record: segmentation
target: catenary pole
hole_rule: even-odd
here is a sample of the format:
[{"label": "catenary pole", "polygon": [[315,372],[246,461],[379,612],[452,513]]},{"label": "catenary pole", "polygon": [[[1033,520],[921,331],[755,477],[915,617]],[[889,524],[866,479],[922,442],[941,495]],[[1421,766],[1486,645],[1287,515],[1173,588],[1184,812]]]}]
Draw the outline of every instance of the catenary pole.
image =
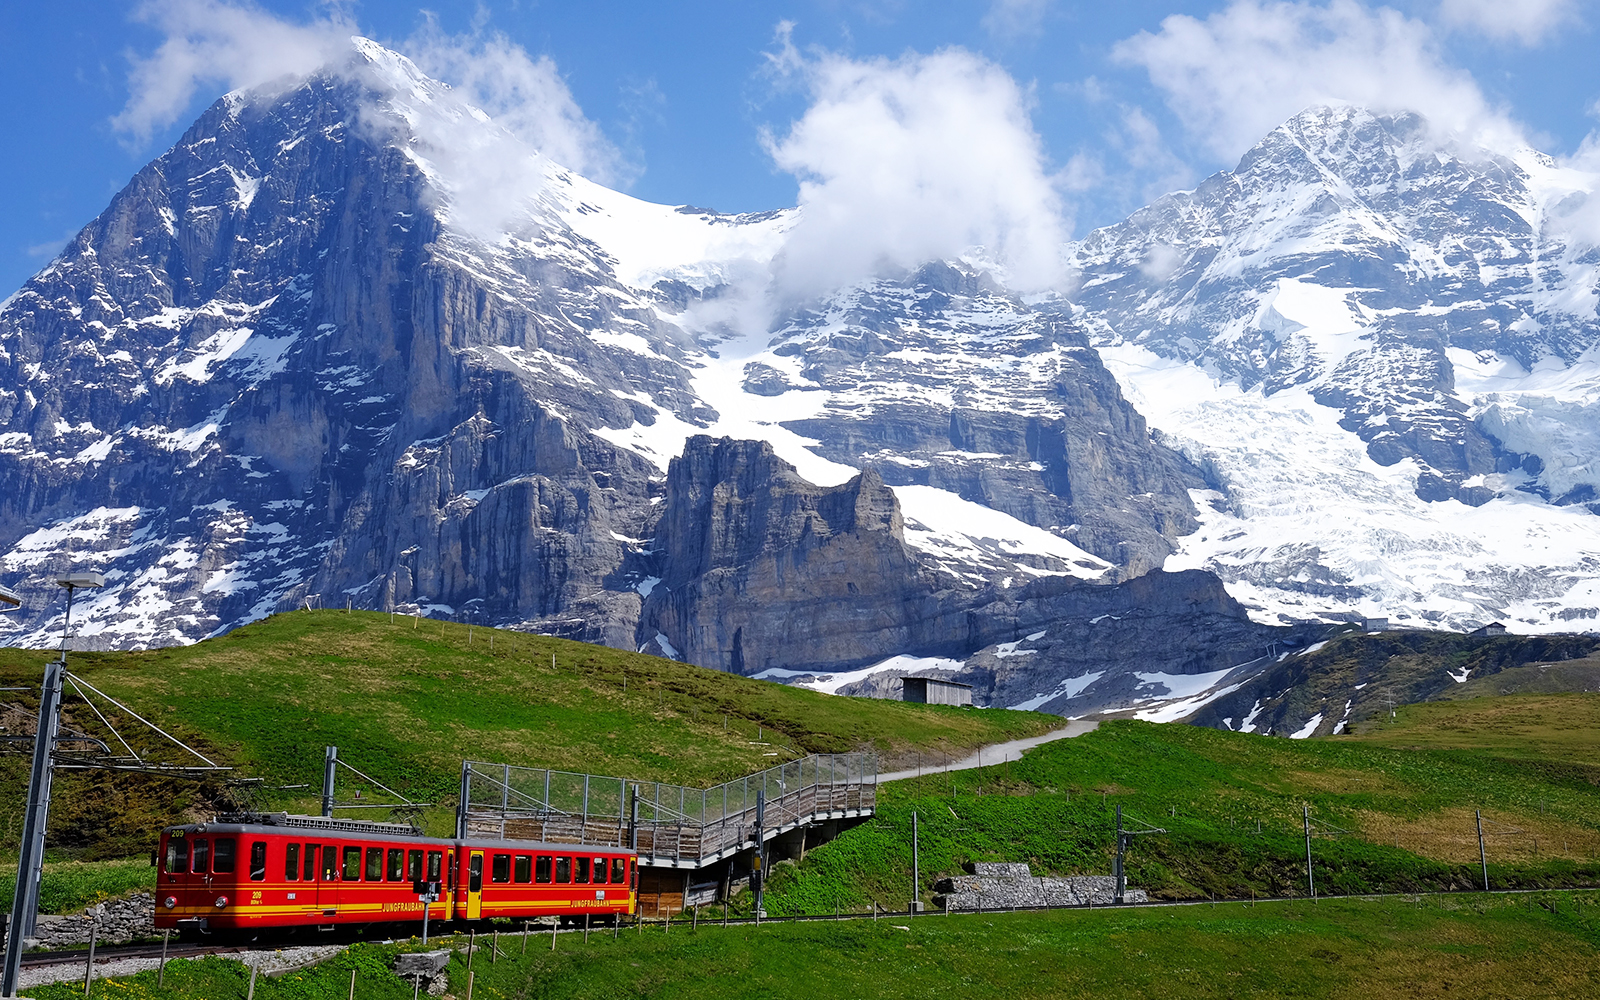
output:
[{"label": "catenary pole", "polygon": [[1308,887],[1311,898],[1315,901],[1316,897],[1312,862],[1311,841],[1311,831],[1309,819],[1309,804],[1303,804],[1303,813],[1307,871],[1308,877]]},{"label": "catenary pole", "polygon": [[1480,862],[1485,893],[1490,890],[1489,879],[1487,870],[1485,844],[1482,823],[1481,810],[1475,810],[1475,816],[1477,828],[1477,834],[1480,851]]},{"label": "catenary pole", "polygon": [[334,802],[334,792],[338,759],[338,748],[334,746],[325,746],[325,766],[322,799],[322,816],[332,818]]},{"label": "catenary pole", "polygon": [[53,774],[51,757],[59,734],[61,702],[70,632],[70,618],[75,591],[78,586],[100,586],[104,579],[97,574],[84,574],[59,581],[69,592],[63,631],[63,638],[58,659],[46,664],[42,687],[37,727],[11,918],[8,922],[4,965],[0,975],[0,996],[16,997],[19,983],[21,956],[26,947],[25,941],[33,935],[37,916],[44,849]]}]

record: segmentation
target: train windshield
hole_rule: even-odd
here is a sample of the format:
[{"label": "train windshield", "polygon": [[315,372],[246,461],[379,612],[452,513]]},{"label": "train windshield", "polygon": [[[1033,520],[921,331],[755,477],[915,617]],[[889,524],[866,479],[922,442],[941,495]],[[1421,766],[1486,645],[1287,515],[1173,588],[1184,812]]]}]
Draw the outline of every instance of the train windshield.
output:
[{"label": "train windshield", "polygon": [[189,872],[190,850],[188,840],[180,838],[169,838],[165,862],[165,870],[171,874],[185,874]]}]

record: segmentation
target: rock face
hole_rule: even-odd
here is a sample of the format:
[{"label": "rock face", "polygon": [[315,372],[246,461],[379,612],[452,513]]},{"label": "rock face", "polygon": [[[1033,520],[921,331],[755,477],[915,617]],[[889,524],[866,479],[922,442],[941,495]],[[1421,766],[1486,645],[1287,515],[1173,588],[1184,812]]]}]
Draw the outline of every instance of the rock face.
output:
[{"label": "rock face", "polygon": [[668,635],[687,661],[747,675],[774,667],[798,669],[819,665],[848,668],[885,659],[912,643],[921,618],[935,607],[932,592],[905,543],[899,503],[874,470],[868,469],[841,486],[822,489],[804,481],[764,443],[691,437],[682,456],[672,461],[667,478],[667,502],[656,532],[656,553],[666,568],[645,604],[641,636]]}]

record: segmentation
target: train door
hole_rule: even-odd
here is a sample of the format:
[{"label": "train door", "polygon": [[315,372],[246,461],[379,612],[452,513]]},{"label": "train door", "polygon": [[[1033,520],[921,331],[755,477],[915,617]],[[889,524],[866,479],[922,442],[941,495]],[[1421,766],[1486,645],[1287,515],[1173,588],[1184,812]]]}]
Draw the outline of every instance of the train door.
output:
[{"label": "train door", "polygon": [[320,874],[317,889],[317,903],[322,916],[331,917],[336,915],[339,901],[339,845],[325,843],[321,845],[319,862]]},{"label": "train door", "polygon": [[466,919],[475,920],[481,918],[482,906],[481,896],[484,860],[483,851],[472,851],[469,856],[468,881],[466,888]]},{"label": "train door", "polygon": [[[169,911],[178,907],[191,905],[188,895],[191,860],[191,841],[181,829],[168,833],[159,878],[158,902]],[[166,902],[169,897],[173,901],[169,907]]]}]

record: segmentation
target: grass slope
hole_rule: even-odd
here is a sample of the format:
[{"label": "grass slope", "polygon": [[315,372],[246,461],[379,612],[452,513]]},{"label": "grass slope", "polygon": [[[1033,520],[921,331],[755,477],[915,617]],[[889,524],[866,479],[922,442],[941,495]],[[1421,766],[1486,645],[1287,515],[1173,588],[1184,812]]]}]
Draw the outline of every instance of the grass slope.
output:
[{"label": "grass slope", "polygon": [[[1319,824],[1312,851],[1320,893],[1465,889],[1481,883],[1473,811],[1481,808],[1489,824],[1489,872],[1495,888],[1592,885],[1600,881],[1600,726],[1577,724],[1600,712],[1600,695],[1569,695],[1559,699],[1560,713],[1545,715],[1537,703],[1524,703],[1527,719],[1519,735],[1506,729],[1506,706],[1471,702],[1407,707],[1392,733],[1295,741],[1184,726],[1115,720],[1082,737],[1044,745],[1014,764],[892,783],[881,790],[875,819],[812,851],[799,866],[782,865],[772,880],[766,906],[770,913],[825,913],[877,904],[902,909],[911,895],[911,812],[920,819],[920,898],[931,901],[933,882],[972,860],[1027,861],[1037,874],[1106,874],[1111,870],[1115,804],[1122,803],[1131,828],[1144,822],[1169,832],[1140,838],[1129,857],[1130,883],[1167,898],[1233,898],[1306,893],[1303,805]],[[1490,745],[1471,748],[1475,733],[1502,733],[1509,753]]]},{"label": "grass slope", "polygon": [[[1113,996],[1252,997],[1585,997],[1600,994],[1600,901],[1594,893],[1553,893],[1530,897],[1465,896],[1180,907],[1156,910],[1084,911],[752,926],[649,929],[644,934],[565,934],[551,951],[548,937],[499,939],[503,955],[490,964],[486,948],[474,957],[471,995],[477,1000],[597,1000],[626,997],[659,1000],[786,1000],[797,997],[879,998],[1004,997],[1020,1000]],[[361,945],[317,968],[256,982],[257,1000],[345,1000],[353,968],[360,1000],[404,1000],[410,989],[385,969],[396,947]],[[250,979],[243,964],[214,958],[169,964],[166,988],[156,988],[154,972],[95,984],[97,994],[124,1000],[244,1000]],[[79,984],[61,983],[25,991],[39,1000],[82,998]],[[450,994],[467,997],[468,974],[459,950],[448,967]]]},{"label": "grass slope", "polygon": [[[924,748],[951,753],[1051,730],[1061,720],[1036,713],[978,711],[834,697],[627,652],[556,639],[376,613],[317,611],[282,614],[189,647],[133,653],[72,653],[70,669],[163,727],[271,786],[320,782],[323,746],[330,745],[372,777],[418,800],[452,804],[463,757],[697,785],[736,777],[806,753],[876,749],[890,766]],[[93,773],[63,778],[52,814],[51,841],[95,858],[119,856],[145,848],[153,830],[190,809],[201,811],[222,791],[164,779]],[[0,650],[0,686],[36,684],[48,652]],[[14,759],[0,774],[0,796],[14,841],[27,774]],[[35,702],[4,705],[4,724],[30,728]],[[92,733],[101,728],[82,703],[69,700],[68,723]],[[309,808],[313,801],[304,791],[270,801],[276,807]]]},{"label": "grass slope", "polygon": [[[1591,997],[1600,989],[1600,927],[1593,894],[1559,894],[1535,901],[1478,896],[1425,900],[1340,901],[1128,911],[1062,912],[750,926],[646,933],[631,940],[562,941],[552,953],[546,942],[494,965],[475,962],[475,996],[512,1000],[611,998],[922,998],[931,996],[1033,998],[1132,996],[1233,997],[1364,997],[1468,996]],[[466,977],[458,958],[451,968],[451,991],[464,996]]]}]

